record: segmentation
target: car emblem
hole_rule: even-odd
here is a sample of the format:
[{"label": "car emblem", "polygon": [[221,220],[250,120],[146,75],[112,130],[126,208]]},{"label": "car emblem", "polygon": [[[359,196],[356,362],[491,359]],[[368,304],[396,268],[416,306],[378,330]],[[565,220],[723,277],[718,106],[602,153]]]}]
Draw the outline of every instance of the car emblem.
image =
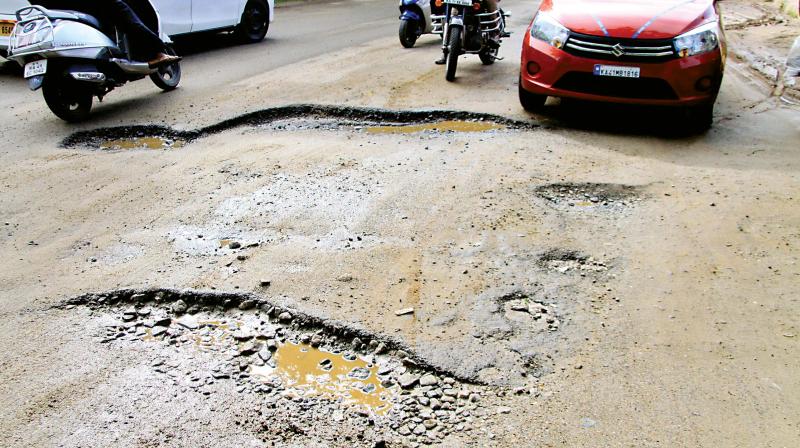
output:
[{"label": "car emblem", "polygon": [[612,53],[617,57],[620,57],[626,54],[622,46],[618,43],[611,48]]},{"label": "car emblem", "polygon": [[23,33],[29,33],[35,29],[37,24],[36,22],[32,22],[27,24],[23,27]]}]

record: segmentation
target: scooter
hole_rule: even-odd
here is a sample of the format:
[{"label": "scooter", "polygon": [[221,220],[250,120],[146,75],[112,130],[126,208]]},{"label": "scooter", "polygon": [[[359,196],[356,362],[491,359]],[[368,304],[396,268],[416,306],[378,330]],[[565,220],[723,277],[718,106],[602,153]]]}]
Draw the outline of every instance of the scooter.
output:
[{"label": "scooter", "polygon": [[406,48],[412,48],[419,37],[423,34],[435,34],[442,35],[443,31],[443,23],[441,14],[437,19],[435,8],[443,9],[440,3],[438,6],[432,5],[431,0],[400,0],[399,8],[401,12],[400,18],[399,37],[402,46]]},{"label": "scooter", "polygon": [[[42,89],[44,100],[54,114],[67,122],[80,122],[89,117],[94,96],[101,101],[106,94],[128,82],[150,77],[154,84],[166,92],[177,87],[181,77],[181,69],[178,62],[157,68],[151,68],[148,63],[135,60],[132,55],[128,37],[110,24],[105,24],[89,14],[70,10],[52,10],[34,5],[16,11],[17,22],[10,36],[9,58],[24,67],[24,77],[33,91]],[[150,2],[146,1],[140,5],[144,11],[136,10],[143,22],[157,32],[166,45],[168,53],[174,54],[169,37],[163,33],[158,13]]]}]

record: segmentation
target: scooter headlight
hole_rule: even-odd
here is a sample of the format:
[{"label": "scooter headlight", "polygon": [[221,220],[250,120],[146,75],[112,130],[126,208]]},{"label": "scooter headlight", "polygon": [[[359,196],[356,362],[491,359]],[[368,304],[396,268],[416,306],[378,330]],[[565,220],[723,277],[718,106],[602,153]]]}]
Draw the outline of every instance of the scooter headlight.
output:
[{"label": "scooter headlight", "polygon": [[676,51],[680,57],[687,57],[706,53],[715,50],[719,45],[719,37],[720,31],[718,23],[716,21],[701,26],[674,39],[674,46]]},{"label": "scooter headlight", "polygon": [[545,42],[556,48],[562,48],[565,44],[569,36],[570,31],[556,20],[541,12],[537,14],[531,27],[531,37]]}]

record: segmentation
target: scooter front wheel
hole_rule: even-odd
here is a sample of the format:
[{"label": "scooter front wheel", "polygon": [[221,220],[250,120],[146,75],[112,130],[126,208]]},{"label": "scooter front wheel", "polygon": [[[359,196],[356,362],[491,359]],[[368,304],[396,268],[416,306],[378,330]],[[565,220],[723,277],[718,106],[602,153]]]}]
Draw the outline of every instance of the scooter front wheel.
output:
[{"label": "scooter front wheel", "polygon": [[55,115],[63,120],[71,123],[83,121],[89,117],[92,105],[93,97],[92,93],[76,86],[74,82],[70,82],[64,77],[57,75],[50,75],[44,77],[42,88],[44,100],[50,109]]},{"label": "scooter front wheel", "polygon": [[417,30],[418,26],[417,22],[412,20],[401,20],[399,28],[399,38],[401,45],[405,48],[412,48],[418,38]]}]

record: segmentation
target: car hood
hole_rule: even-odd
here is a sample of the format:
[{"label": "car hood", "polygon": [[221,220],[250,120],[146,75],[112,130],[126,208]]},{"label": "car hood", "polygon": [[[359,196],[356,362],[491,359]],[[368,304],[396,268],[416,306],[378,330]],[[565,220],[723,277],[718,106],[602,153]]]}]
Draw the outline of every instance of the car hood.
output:
[{"label": "car hood", "polygon": [[576,33],[623,38],[664,39],[677,36],[717,17],[713,0],[544,0],[540,9],[546,12],[565,26]]}]

